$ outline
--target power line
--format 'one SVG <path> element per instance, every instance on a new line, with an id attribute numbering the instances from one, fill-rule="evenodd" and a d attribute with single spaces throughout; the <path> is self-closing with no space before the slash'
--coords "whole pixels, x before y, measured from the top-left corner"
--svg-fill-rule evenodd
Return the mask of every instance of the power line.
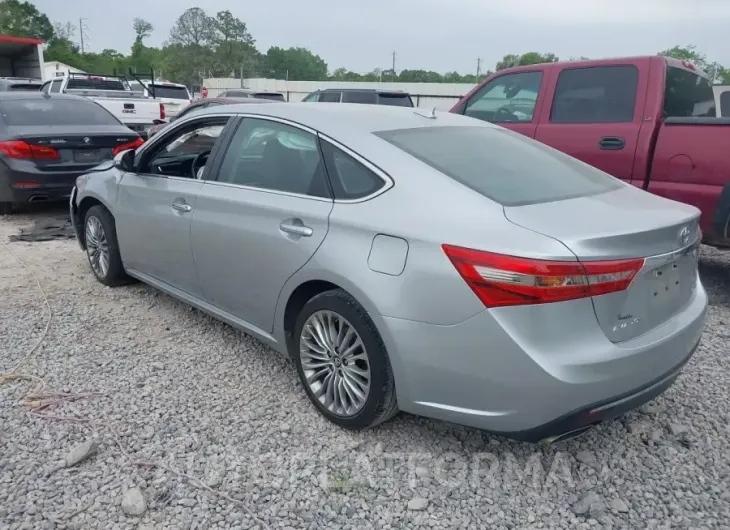
<path id="1" fill-rule="evenodd" d="M 82 55 L 85 51 L 85 41 L 88 40 L 87 34 L 85 32 L 89 29 L 84 22 L 87 18 L 81 18 L 80 16 L 79 21 L 80 45 Z"/>

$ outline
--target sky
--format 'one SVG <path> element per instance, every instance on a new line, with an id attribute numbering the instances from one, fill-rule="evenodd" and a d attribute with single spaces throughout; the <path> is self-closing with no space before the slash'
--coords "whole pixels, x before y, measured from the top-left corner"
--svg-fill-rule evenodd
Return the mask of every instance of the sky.
<path id="1" fill-rule="evenodd" d="M 146 44 L 158 46 L 166 40 L 176 19 L 186 8 L 200 6 L 210 15 L 227 9 L 246 23 L 262 53 L 272 46 L 308 48 L 326 61 L 331 71 L 341 67 L 360 72 L 391 68 L 394 50 L 396 69 L 423 69 L 444 72 L 476 73 L 477 63 L 481 59 L 481 72 L 492 68 L 507 53 L 551 52 L 562 58 L 584 56 L 595 58 L 653 54 L 676 45 L 693 44 L 711 60 L 730 67 L 730 0 L 521 0 L 370 0 L 366 2 L 341 0 L 278 0 L 274 2 L 229 0 L 128 0 L 109 2 L 98 0 L 30 0 L 54 22 L 79 24 L 79 16 L 84 18 L 88 49 L 96 52 L 108 47 L 128 53 L 134 38 L 133 18 L 140 17 L 152 23 L 156 30 Z"/>

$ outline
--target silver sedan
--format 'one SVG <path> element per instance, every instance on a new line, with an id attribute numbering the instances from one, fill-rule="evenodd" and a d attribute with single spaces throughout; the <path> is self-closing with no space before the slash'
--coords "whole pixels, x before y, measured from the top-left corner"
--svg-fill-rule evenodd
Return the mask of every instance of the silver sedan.
<path id="1" fill-rule="evenodd" d="M 175 122 L 136 151 L 121 152 L 112 163 L 78 179 L 70 204 L 78 239 L 98 280 L 109 287 L 139 279 L 259 339 L 294 361 L 308 397 L 322 415 L 344 428 L 363 429 L 388 420 L 399 410 L 481 428 L 522 440 L 564 439 L 649 400 L 669 387 L 696 349 L 705 324 L 707 298 L 696 271 L 700 238 L 698 209 L 645 193 L 577 160 L 508 130 L 463 116 L 413 109 L 341 104 L 230 105 L 202 111 Z"/>

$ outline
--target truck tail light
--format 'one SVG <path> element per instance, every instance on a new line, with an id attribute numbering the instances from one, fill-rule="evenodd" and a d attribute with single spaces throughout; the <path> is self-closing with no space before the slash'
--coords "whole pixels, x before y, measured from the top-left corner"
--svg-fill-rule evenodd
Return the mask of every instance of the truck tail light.
<path id="1" fill-rule="evenodd" d="M 164 120 L 166 118 L 166 114 L 164 105 L 165 104 L 161 103 L 159 105 L 159 118 L 160 120 Z"/>
<path id="2" fill-rule="evenodd" d="M 644 258 L 624 260 L 587 262 L 538 260 L 492 253 L 443 244 L 444 252 L 462 277 L 486 307 L 496 307 L 539 304 L 571 300 L 606 294 L 626 290 L 644 264 Z"/>
<path id="3" fill-rule="evenodd" d="M 5 141 L 0 143 L 0 151 L 9 158 L 18 159 L 49 160 L 58 159 L 59 155 L 56 149 L 48 146 L 32 145 L 22 141 Z"/>
<path id="4" fill-rule="evenodd" d="M 112 152 L 113 156 L 115 156 L 121 152 L 131 149 L 136 149 L 144 144 L 144 140 L 140 137 L 137 137 L 134 141 L 118 145 L 114 148 Z"/>

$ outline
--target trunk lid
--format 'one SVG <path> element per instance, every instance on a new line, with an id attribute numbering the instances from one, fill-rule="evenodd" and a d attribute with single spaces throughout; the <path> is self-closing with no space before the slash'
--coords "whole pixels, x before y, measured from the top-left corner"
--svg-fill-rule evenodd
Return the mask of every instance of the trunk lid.
<path id="1" fill-rule="evenodd" d="M 657 197 L 628 185 L 616 191 L 567 200 L 504 208 L 505 217 L 513 223 L 561 241 L 581 261 L 595 261 L 646 258 L 645 264 L 625 291 L 592 297 L 595 313 L 601 327 L 609 339 L 614 342 L 629 340 L 645 333 L 665 322 L 684 308 L 695 291 L 699 248 L 699 211 L 694 207 Z"/>
<path id="2" fill-rule="evenodd" d="M 64 126 L 63 128 L 50 126 L 14 126 L 7 130 L 14 140 L 21 140 L 31 145 L 47 147 L 55 149 L 58 154 L 58 158 L 38 159 L 34 160 L 35 165 L 41 170 L 50 172 L 57 171 L 63 172 L 88 169 L 113 158 L 112 153 L 116 146 L 132 142 L 138 137 L 130 131 L 128 135 L 120 131 L 121 126 L 85 126 Z"/>

